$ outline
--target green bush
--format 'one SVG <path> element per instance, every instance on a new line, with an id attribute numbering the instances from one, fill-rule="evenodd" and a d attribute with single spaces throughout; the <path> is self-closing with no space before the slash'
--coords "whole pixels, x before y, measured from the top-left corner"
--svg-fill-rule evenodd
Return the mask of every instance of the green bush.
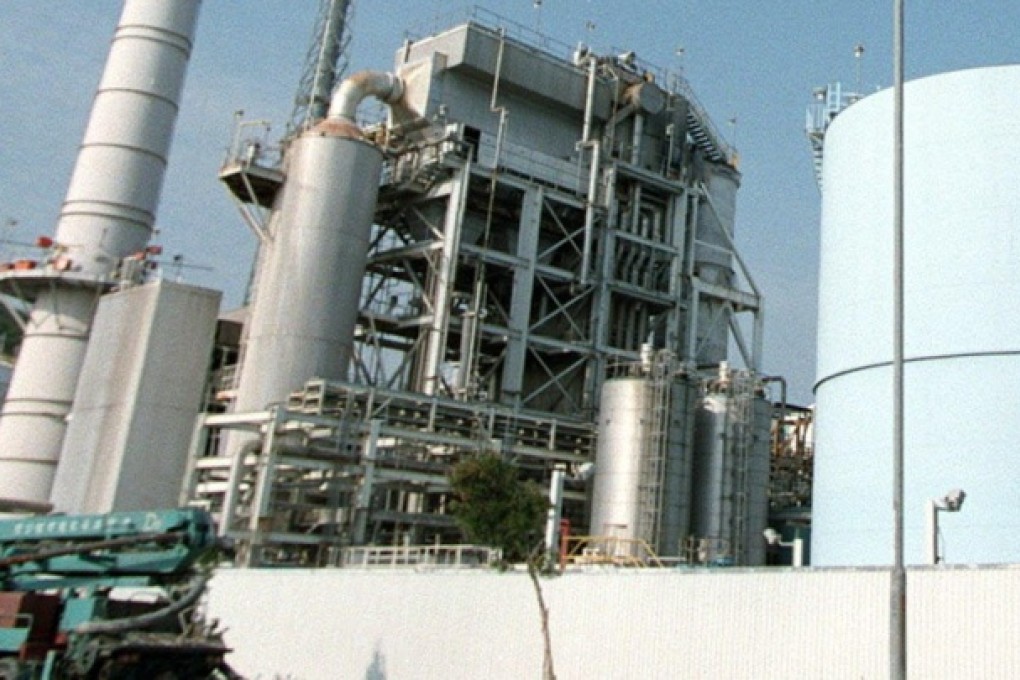
<path id="1" fill-rule="evenodd" d="M 462 461 L 451 470 L 450 480 L 453 491 L 452 513 L 470 541 L 499 548 L 503 551 L 504 559 L 510 561 L 526 560 L 541 536 L 549 504 L 544 490 L 537 483 L 519 480 L 517 468 L 497 455 L 484 454 L 477 457 Z"/>

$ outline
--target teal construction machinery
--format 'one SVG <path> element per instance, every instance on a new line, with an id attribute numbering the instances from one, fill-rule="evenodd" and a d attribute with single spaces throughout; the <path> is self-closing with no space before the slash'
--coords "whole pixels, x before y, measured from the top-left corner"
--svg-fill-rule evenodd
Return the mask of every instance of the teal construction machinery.
<path id="1" fill-rule="evenodd" d="M 236 678 L 223 661 L 228 651 L 218 633 L 197 614 L 197 604 L 206 586 L 207 570 L 200 564 L 217 550 L 216 534 L 209 515 L 195 508 L 76 516 L 46 515 L 0 521 L 0 680 L 119 680 L 207 678 Z"/>

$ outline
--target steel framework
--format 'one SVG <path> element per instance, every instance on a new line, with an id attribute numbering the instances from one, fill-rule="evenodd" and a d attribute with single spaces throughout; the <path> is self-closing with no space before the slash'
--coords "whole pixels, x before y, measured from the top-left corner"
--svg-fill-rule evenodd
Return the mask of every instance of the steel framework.
<path id="1" fill-rule="evenodd" d="M 667 77 L 629 57 L 600 57 L 582 49 L 566 60 L 500 30 L 473 21 L 405 46 L 397 70 L 408 91 L 402 102 L 415 116 L 397 115 L 365 131 L 366 138 L 387 151 L 365 274 L 349 382 L 299 384 L 288 406 L 259 413 L 204 416 L 198 427 L 184 499 L 205 504 L 220 515 L 223 530 L 241 541 L 243 562 L 325 563 L 343 546 L 457 538 L 446 508 L 446 471 L 461 457 L 494 450 L 517 461 L 524 476 L 547 483 L 555 464 L 577 465 L 593 461 L 595 422 L 603 382 L 614 364 L 637 361 L 649 344 L 695 367 L 716 367 L 734 344 L 748 369 L 758 369 L 763 302 L 733 243 L 733 210 L 739 175 L 736 158 L 681 79 Z M 256 233 L 282 177 L 239 148 L 222 175 Z M 233 457 L 217 457 L 209 443 L 223 428 L 247 428 L 261 435 L 255 444 Z M 568 483 L 563 515 L 578 526 L 587 525 L 584 484 Z M 646 504 L 655 511 L 658 481 Z"/>

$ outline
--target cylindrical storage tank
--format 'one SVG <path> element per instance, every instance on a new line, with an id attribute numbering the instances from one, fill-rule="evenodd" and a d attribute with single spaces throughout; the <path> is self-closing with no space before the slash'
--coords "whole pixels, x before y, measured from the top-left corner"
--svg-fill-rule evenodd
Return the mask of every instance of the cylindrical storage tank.
<path id="1" fill-rule="evenodd" d="M 598 437 L 592 495 L 590 534 L 629 540 L 644 540 L 661 558 L 680 555 L 689 517 L 691 414 L 693 390 L 691 385 L 683 380 L 657 386 L 649 377 L 628 377 L 608 380 L 603 386 L 598 422 Z M 648 505 L 651 492 L 659 496 L 657 513 L 642 507 L 642 491 Z M 661 400 L 662 420 L 656 426 L 653 414 L 657 400 Z M 647 464 L 649 457 L 657 455 L 661 467 Z M 650 471 L 660 470 L 658 479 Z"/>
<path id="2" fill-rule="evenodd" d="M 718 551 L 733 558 L 734 545 L 733 524 L 735 514 L 733 457 L 729 449 L 729 399 L 724 395 L 709 395 L 702 399 L 696 412 L 693 472 L 691 534 L 695 539 L 705 539 L 719 542 Z"/>
<path id="3" fill-rule="evenodd" d="M 764 564 L 765 548 L 763 532 L 767 525 L 769 466 L 769 444 L 770 404 L 753 392 L 754 381 L 746 374 L 726 372 L 723 368 L 722 380 L 711 382 L 696 409 L 692 477 L 690 535 L 701 542 L 702 555 L 697 559 L 752 566 Z M 734 390 L 730 378 L 744 383 Z"/>
<path id="4" fill-rule="evenodd" d="M 110 284 L 119 261 L 145 248 L 152 230 L 201 0 L 127 0 L 116 30 L 53 240 L 61 250 L 51 266 L 20 285 L 39 290 L 0 418 L 0 498 L 46 503 L 60 454 L 68 415 L 84 357 L 97 296 Z"/>
<path id="5" fill-rule="evenodd" d="M 642 455 L 648 443 L 646 422 L 650 405 L 650 392 L 648 380 L 642 377 L 608 379 L 603 385 L 598 418 L 598 433 L 592 495 L 592 507 L 589 533 L 598 536 L 608 536 L 630 540 L 641 538 L 639 531 L 639 486 L 641 482 Z"/>
<path id="6" fill-rule="evenodd" d="M 733 254 L 732 241 L 735 225 L 736 197 L 740 179 L 739 173 L 729 166 L 718 164 L 706 164 L 706 197 L 700 205 L 697 220 L 696 237 L 699 242 L 695 250 L 695 271 L 699 279 L 711 284 L 732 287 L 734 280 Z M 701 299 L 697 311 L 698 335 L 698 350 L 695 359 L 699 366 L 711 366 L 726 360 L 728 352 L 729 329 L 725 317 L 719 318 L 722 301 Z"/>
<path id="7" fill-rule="evenodd" d="M 1014 97 L 1020 86 L 1020 66 L 1010 65 L 953 72 L 912 81 L 905 86 L 905 368 L 905 440 L 904 557 L 907 564 L 923 562 L 925 503 L 959 487 L 968 495 L 961 512 L 940 515 L 946 561 L 973 563 L 1020 561 L 1017 526 L 1020 521 L 1020 478 L 1016 431 L 1020 416 L 1016 387 L 1020 382 L 1020 318 L 1013 302 L 1020 298 L 1020 196 L 1016 184 L 1016 165 L 1020 152 L 1020 113 Z M 819 304 L 816 446 L 813 500 L 812 563 L 819 565 L 873 565 L 893 563 L 892 460 L 893 436 L 893 91 L 887 90 L 858 101 L 836 117 L 825 135 Z"/>
<path id="8" fill-rule="evenodd" d="M 265 243 L 247 337 L 235 408 L 239 412 L 261 410 L 283 400 L 311 378 L 342 379 L 347 375 L 381 170 L 382 152 L 374 145 L 362 140 L 356 128 L 346 122 L 326 119 L 296 139 L 289 150 L 286 180 L 270 221 L 270 240 Z"/>

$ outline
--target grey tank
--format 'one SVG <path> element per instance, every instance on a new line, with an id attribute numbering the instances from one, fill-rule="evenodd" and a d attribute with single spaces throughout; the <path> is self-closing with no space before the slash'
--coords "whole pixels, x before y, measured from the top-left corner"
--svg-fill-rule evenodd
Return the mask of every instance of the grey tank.
<path id="1" fill-rule="evenodd" d="M 295 140 L 289 151 L 285 183 L 271 217 L 269 239 L 265 244 L 248 330 L 235 408 L 237 412 L 261 410 L 274 403 L 285 401 L 288 394 L 312 378 L 345 379 L 352 350 L 366 259 L 383 157 L 378 148 L 362 140 L 356 128 L 342 121 L 325 120 Z"/>
<path id="2" fill-rule="evenodd" d="M 711 384 L 696 409 L 691 522 L 692 538 L 709 541 L 712 546 L 702 558 L 711 561 L 711 556 L 725 557 L 740 565 L 754 566 L 763 564 L 765 547 L 763 532 L 767 525 L 767 490 L 769 474 L 769 427 L 771 406 L 763 398 L 749 394 L 728 393 L 725 389 L 716 392 Z"/>
<path id="3" fill-rule="evenodd" d="M 685 379 L 673 379 L 663 388 L 669 392 L 669 400 L 664 402 L 664 418 L 658 435 L 654 431 L 653 405 L 658 396 L 653 382 L 646 376 L 610 379 L 604 384 L 598 422 L 598 442 L 592 496 L 592 509 L 589 533 L 593 535 L 646 541 L 659 556 L 676 556 L 680 554 L 690 515 L 692 406 L 697 388 Z M 658 436 L 664 438 L 661 463 L 665 468 L 659 480 L 650 478 L 647 458 L 653 454 Z M 656 505 L 656 516 L 652 520 L 643 506 L 641 489 L 651 486 L 658 485 L 661 499 Z"/>

